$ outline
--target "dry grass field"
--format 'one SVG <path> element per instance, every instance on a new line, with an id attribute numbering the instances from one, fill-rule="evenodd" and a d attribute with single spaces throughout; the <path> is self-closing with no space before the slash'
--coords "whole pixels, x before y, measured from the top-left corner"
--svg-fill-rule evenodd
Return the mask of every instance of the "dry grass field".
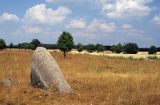
<path id="1" fill-rule="evenodd" d="M 160 60 L 132 60 L 116 58 L 110 58 L 102 56 L 97 56 L 77 54 L 68 54 L 66 59 L 64 59 L 61 53 L 57 52 L 50 52 L 57 61 L 61 68 L 65 77 L 70 84 L 74 91 L 74 93 L 70 95 L 59 95 L 55 93 L 54 89 L 46 90 L 37 89 L 32 87 L 30 81 L 30 67 L 31 61 L 32 51 L 28 50 L 15 50 L 7 51 L 0 51 L 0 81 L 4 80 L 9 78 L 13 80 L 13 84 L 9 87 L 4 87 L 1 82 L 0 87 L 0 105 L 160 105 Z"/>
<path id="2" fill-rule="evenodd" d="M 98 52 L 89 53 L 86 51 L 85 50 L 81 52 L 78 52 L 78 51 L 74 49 L 74 50 L 71 51 L 72 54 L 83 54 L 90 55 L 103 56 L 121 58 L 126 58 L 141 59 L 145 59 L 149 57 L 153 57 L 156 55 L 149 55 L 148 52 L 139 52 L 136 54 L 122 54 L 124 53 L 117 54 L 110 52 L 112 51 L 107 51 L 96 53 Z M 159 58 L 160 58 L 160 52 L 157 52 L 156 57 Z"/>

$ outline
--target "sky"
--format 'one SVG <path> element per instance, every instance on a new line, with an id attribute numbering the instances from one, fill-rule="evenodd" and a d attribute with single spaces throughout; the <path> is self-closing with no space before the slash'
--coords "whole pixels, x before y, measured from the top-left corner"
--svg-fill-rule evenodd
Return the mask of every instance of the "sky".
<path id="1" fill-rule="evenodd" d="M 160 0 L 0 0 L 0 38 L 4 39 L 7 44 L 11 43 L 17 44 L 21 42 L 29 42 L 33 39 L 39 39 L 43 43 L 56 44 L 58 38 L 63 31 L 66 31 L 71 33 L 74 39 L 75 44 L 79 43 L 86 44 L 92 43 L 95 44 L 99 43 L 106 45 L 111 45 L 120 43 L 124 44 L 129 42 L 136 43 L 141 47 L 149 47 L 153 45 L 160 47 Z"/>

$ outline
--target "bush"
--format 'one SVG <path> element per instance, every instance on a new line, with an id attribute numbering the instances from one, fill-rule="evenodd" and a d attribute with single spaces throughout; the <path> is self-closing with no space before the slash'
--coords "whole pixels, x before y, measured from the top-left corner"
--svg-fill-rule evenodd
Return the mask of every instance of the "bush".
<path id="1" fill-rule="evenodd" d="M 123 47 L 120 43 L 116 45 L 114 45 L 111 47 L 111 51 L 115 53 L 121 53 L 123 48 Z"/>
<path id="2" fill-rule="evenodd" d="M 34 45 L 33 45 L 30 43 L 25 42 L 21 44 L 20 47 L 20 48 L 27 49 L 34 49 Z"/>
<path id="3" fill-rule="evenodd" d="M 18 45 L 15 46 L 20 49 L 22 44 L 20 42 Z"/>
<path id="4" fill-rule="evenodd" d="M 0 39 L 0 50 L 4 49 L 6 46 L 6 44 L 4 40 L 2 39 Z"/>
<path id="5" fill-rule="evenodd" d="M 123 48 L 123 52 L 129 54 L 136 54 L 137 53 L 139 48 L 138 47 L 136 43 L 128 43 L 124 45 Z"/>
<path id="6" fill-rule="evenodd" d="M 155 46 L 151 46 L 148 51 L 148 54 L 156 54 L 157 52 L 157 48 Z"/>
<path id="7" fill-rule="evenodd" d="M 88 52 L 93 53 L 91 52 L 95 51 L 95 46 L 92 44 L 88 44 L 86 48 Z"/>
<path id="8" fill-rule="evenodd" d="M 37 39 L 33 39 L 31 42 L 32 46 L 31 44 L 33 51 L 35 49 L 41 44 L 39 40 Z"/>
<path id="9" fill-rule="evenodd" d="M 105 48 L 102 44 L 96 44 L 95 48 L 97 51 L 98 52 L 102 52 L 106 49 Z"/>
<path id="10" fill-rule="evenodd" d="M 117 53 L 121 53 L 122 52 L 123 46 L 119 43 L 116 47 L 115 52 Z"/>
<path id="11" fill-rule="evenodd" d="M 114 53 L 116 48 L 116 45 L 112 45 L 111 48 L 112 53 Z"/>
<path id="12" fill-rule="evenodd" d="M 80 43 L 78 43 L 77 48 L 78 52 L 84 51 L 83 50 L 83 45 Z"/>
<path id="13" fill-rule="evenodd" d="M 10 49 L 14 47 L 13 43 L 10 43 L 9 46 Z"/>

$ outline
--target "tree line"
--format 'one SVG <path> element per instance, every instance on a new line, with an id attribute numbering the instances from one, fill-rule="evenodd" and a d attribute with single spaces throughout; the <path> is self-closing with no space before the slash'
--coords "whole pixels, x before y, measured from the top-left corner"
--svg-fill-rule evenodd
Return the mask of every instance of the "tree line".
<path id="1" fill-rule="evenodd" d="M 114 53 L 123 53 L 130 54 L 134 54 L 138 53 L 139 49 L 138 45 L 135 43 L 127 43 L 123 45 L 119 43 L 120 44 L 114 45 L 111 47 L 111 51 Z M 148 50 L 148 54 L 156 54 L 158 50 L 157 49 L 155 46 L 151 46 Z"/>
<path id="2" fill-rule="evenodd" d="M 4 40 L 2 39 L 0 39 L 0 50 L 7 48 L 13 48 L 26 49 L 30 49 L 34 50 L 41 44 L 39 40 L 37 39 L 33 39 L 30 43 L 26 42 L 20 43 L 15 45 L 12 43 L 11 43 L 7 46 Z"/>
<path id="3" fill-rule="evenodd" d="M 15 45 L 12 43 L 10 43 L 7 47 L 5 41 L 2 39 L 0 39 L 0 50 L 4 49 L 5 48 L 13 48 L 26 49 L 30 49 L 34 50 L 37 48 L 35 47 L 42 46 L 48 48 L 53 48 L 57 49 L 57 48 L 61 50 L 63 53 L 65 58 L 67 53 L 67 52 L 72 51 L 70 50 L 74 48 L 78 50 L 76 51 L 82 52 L 80 51 L 87 50 L 89 53 L 96 52 L 94 51 L 98 52 L 102 52 L 106 50 L 106 47 L 104 45 L 100 44 L 95 44 L 97 45 L 91 44 L 91 43 L 87 45 L 83 45 L 80 43 L 79 43 L 76 45 L 74 45 L 74 43 L 73 39 L 72 34 L 71 34 L 68 32 L 62 32 L 62 33 L 59 37 L 57 43 L 56 45 L 55 43 L 55 45 L 51 47 L 51 44 L 50 47 L 46 44 L 42 44 L 38 39 L 33 39 L 30 43 L 26 42 L 20 43 L 16 45 Z M 113 53 L 121 53 L 130 54 L 134 54 L 138 53 L 139 49 L 138 45 L 135 43 L 126 43 L 122 45 L 120 42 L 119 44 L 111 46 L 110 49 Z M 148 54 L 156 54 L 157 52 L 157 48 L 155 46 L 151 46 L 148 50 Z"/>

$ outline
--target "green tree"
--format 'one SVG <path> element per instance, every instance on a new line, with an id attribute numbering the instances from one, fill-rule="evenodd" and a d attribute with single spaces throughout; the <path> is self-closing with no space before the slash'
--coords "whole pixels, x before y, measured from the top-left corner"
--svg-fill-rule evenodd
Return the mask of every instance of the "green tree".
<path id="1" fill-rule="evenodd" d="M 121 44 L 120 43 L 116 45 L 115 53 L 121 53 L 123 48 Z"/>
<path id="2" fill-rule="evenodd" d="M 114 45 L 111 47 L 111 51 L 115 53 L 121 53 L 123 48 L 121 44 L 119 43 L 120 44 Z"/>
<path id="3" fill-rule="evenodd" d="M 112 53 L 115 53 L 116 45 L 112 45 L 111 48 Z"/>
<path id="4" fill-rule="evenodd" d="M 137 53 L 139 49 L 137 44 L 135 43 L 128 43 L 124 45 L 123 48 L 123 52 L 129 54 L 136 54 Z"/>
<path id="5" fill-rule="evenodd" d="M 21 47 L 21 43 L 20 43 L 15 46 L 20 50 Z"/>
<path id="6" fill-rule="evenodd" d="M 23 43 L 22 43 L 20 47 L 24 49 L 33 49 L 33 45 L 30 43 L 25 42 Z"/>
<path id="7" fill-rule="evenodd" d="M 77 48 L 78 52 L 84 51 L 83 50 L 83 45 L 80 43 L 78 43 Z"/>
<path id="8" fill-rule="evenodd" d="M 62 32 L 62 33 L 59 37 L 57 42 L 58 46 L 59 49 L 63 52 L 64 56 L 65 59 L 67 52 L 72 51 L 70 50 L 74 47 L 74 43 L 72 35 L 68 32 Z"/>
<path id="9" fill-rule="evenodd" d="M 105 48 L 102 44 L 96 44 L 95 48 L 97 51 L 98 52 L 102 52 L 106 49 Z"/>
<path id="10" fill-rule="evenodd" d="M 86 48 L 89 53 L 93 53 L 91 52 L 95 51 L 95 46 L 92 44 L 88 44 L 86 47 Z"/>
<path id="11" fill-rule="evenodd" d="M 37 39 L 33 39 L 31 42 L 32 46 L 31 44 L 33 51 L 35 49 L 41 44 L 39 40 Z"/>
<path id="12" fill-rule="evenodd" d="M 11 51 L 11 47 L 12 49 L 13 47 L 14 46 L 12 42 L 11 44 L 10 42 L 9 47 Z"/>
<path id="13" fill-rule="evenodd" d="M 4 40 L 2 39 L 0 39 L 0 50 L 4 49 L 6 46 L 6 44 Z"/>
<path id="14" fill-rule="evenodd" d="M 10 43 L 9 46 L 9 48 L 13 48 L 14 45 L 12 44 L 14 43 Z"/>
<path id="15" fill-rule="evenodd" d="M 157 48 L 155 46 L 151 46 L 148 51 L 148 54 L 156 54 L 157 52 Z"/>

